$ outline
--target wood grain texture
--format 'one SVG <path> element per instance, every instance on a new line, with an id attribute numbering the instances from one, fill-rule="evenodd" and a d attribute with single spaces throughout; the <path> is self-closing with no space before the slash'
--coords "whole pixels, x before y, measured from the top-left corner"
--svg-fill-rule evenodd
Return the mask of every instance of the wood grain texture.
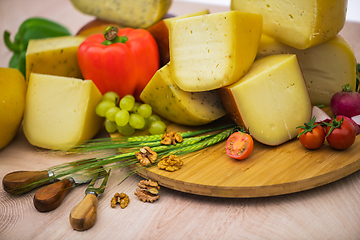
<path id="1" fill-rule="evenodd" d="M 57 208 L 61 204 L 63 200 L 66 196 L 72 189 L 73 187 L 72 183 L 69 179 L 65 178 L 60 181 L 47 185 L 37 190 L 34 196 L 34 205 L 37 210 L 41 212 L 44 212 L 51 211 Z"/>
<path id="2" fill-rule="evenodd" d="M 69 215 L 72 208 L 83 199 L 86 185 L 75 187 L 56 210 L 44 213 L 37 212 L 33 204 L 35 190 L 24 195 L 16 197 L 9 195 L 0 186 L 0 239 L 159 239 L 315 239 L 359 239 L 360 233 L 359 223 L 360 219 L 360 175 L 359 171 L 337 181 L 312 189 L 291 194 L 270 197 L 248 198 L 223 198 L 203 196 L 181 192 L 165 187 L 160 188 L 160 199 L 153 203 L 143 203 L 134 196 L 136 185 L 142 178 L 134 174 L 118 186 L 119 181 L 128 174 L 128 169 L 112 171 L 104 194 L 100 197 L 97 209 L 98 214 L 96 223 L 91 229 L 81 232 L 73 230 L 69 222 Z M 23 20 L 31 16 L 43 16 L 63 23 L 75 33 L 80 27 L 93 18 L 77 12 L 69 1 L 59 0 L 6 0 L 0 2 L 0 33 L 7 29 L 14 33 Z M 10 146 L 0 150 L 0 177 L 2 178 L 9 172 L 20 170 L 43 170 L 54 165 L 78 159 L 80 156 L 56 156 L 45 150 L 34 148 L 28 142 L 20 128 L 18 134 Z M 225 11 L 229 9 L 215 6 L 210 7 L 199 4 L 189 4 L 175 1 L 170 11 L 179 15 L 208 8 L 212 12 Z M 360 24 L 347 23 L 342 33 L 354 48 L 358 59 L 360 51 L 359 41 L 360 37 Z M 125 192 L 130 198 L 130 205 L 124 209 L 110 207 L 110 200 L 116 192 Z M 0 67 L 6 67 L 11 55 L 0 40 Z M 104 129 L 96 137 L 104 137 L 108 136 Z"/>
<path id="3" fill-rule="evenodd" d="M 220 197 L 264 197 L 285 194 L 306 190 L 332 182 L 354 173 L 360 169 L 360 155 L 358 151 L 360 144 L 360 138 L 356 138 L 355 144 L 345 151 L 339 151 L 334 149 L 326 142 L 320 149 L 312 151 L 303 147 L 300 142 L 296 139 L 276 147 L 267 146 L 255 141 L 253 153 L 246 159 L 241 161 L 235 160 L 227 156 L 225 150 L 225 141 L 201 151 L 197 154 L 192 154 L 182 157 L 184 164 L 180 170 L 173 172 L 168 172 L 160 169 L 156 166 L 145 169 L 138 173 L 142 177 L 156 181 L 161 185 L 177 190 L 200 195 Z M 167 131 L 182 132 L 196 129 L 181 126 L 176 124 L 170 123 Z M 215 126 L 223 124 L 222 121 L 218 121 Z"/>
<path id="4" fill-rule="evenodd" d="M 225 141 L 195 153 L 189 154 L 182 157 L 184 163 L 180 170 L 173 172 L 163 171 L 156 166 L 142 170 L 138 174 L 142 177 L 156 181 L 161 185 L 173 189 L 185 192 L 207 196 L 222 197 L 265 197 L 297 192 L 324 185 L 352 174 L 360 169 L 360 155 L 358 151 L 360 144 L 360 138 L 356 138 L 355 144 L 345 151 L 334 150 L 326 141 L 320 149 L 310 150 L 304 148 L 298 140 L 294 139 L 277 147 L 267 146 L 254 140 L 254 150 L 248 158 L 240 161 L 228 157 L 225 151 Z M 172 123 L 168 124 L 168 132 L 179 132 L 194 131 L 223 125 L 232 121 L 225 118 L 201 128 L 191 127 L 186 127 Z"/>

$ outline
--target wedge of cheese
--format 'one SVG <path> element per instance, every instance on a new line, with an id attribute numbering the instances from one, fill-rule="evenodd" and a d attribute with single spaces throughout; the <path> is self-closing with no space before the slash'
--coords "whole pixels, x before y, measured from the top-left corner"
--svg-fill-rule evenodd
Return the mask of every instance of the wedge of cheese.
<path id="1" fill-rule="evenodd" d="M 174 83 L 170 70 L 169 64 L 168 64 L 158 70 L 140 95 L 141 100 L 150 105 L 151 105 L 154 111 L 161 116 L 175 123 L 192 126 L 206 124 L 215 120 L 225 115 L 226 112 L 216 92 L 215 91 L 197 92 L 186 92 L 182 90 Z"/>
<path id="2" fill-rule="evenodd" d="M 96 105 L 101 101 L 102 95 L 95 85 L 91 80 L 85 80 L 48 75 L 31 73 L 28 86 L 23 123 L 24 134 L 30 143 L 35 146 L 48 149 L 68 149 L 76 145 L 80 142 L 93 138 L 100 129 L 104 120 L 95 114 Z"/>
<path id="3" fill-rule="evenodd" d="M 345 22 L 347 6 L 347 0 L 294 0 L 290 1 L 286 0 L 231 0 L 231 9 L 255 13 L 263 15 L 264 21 L 263 32 L 281 42 L 293 47 L 300 49 L 305 49 L 327 41 L 336 35 L 343 27 Z"/>
<path id="4" fill-rule="evenodd" d="M 209 14 L 166 22 L 169 28 L 169 40 L 171 71 L 174 81 L 182 90 L 192 92 L 212 90 L 231 84 L 239 80 L 249 69 L 255 58 L 262 31 L 262 16 L 258 14 L 247 13 L 236 11 L 231 11 L 227 12 Z"/>
<path id="5" fill-rule="evenodd" d="M 262 35 L 257 55 L 257 59 L 259 59 L 272 54 L 296 54 L 306 82 L 310 96 L 313 105 L 330 105 L 331 97 L 337 92 L 341 91 L 343 85 L 350 84 L 354 90 L 356 85 L 356 59 L 352 48 L 344 38 L 338 35 L 329 40 L 328 41 L 308 49 L 300 50 L 281 43 L 272 38 L 265 35 Z"/>
<path id="6" fill-rule="evenodd" d="M 170 61 L 169 46 L 169 33 L 168 28 L 166 24 L 169 21 L 190 17 L 197 16 L 205 14 L 209 14 L 209 10 L 202 10 L 196 12 L 184 15 L 179 15 L 181 16 L 167 18 L 163 20 L 158 22 L 147 29 L 152 35 L 156 41 L 159 49 L 160 63 L 161 67 L 168 63 Z"/>
<path id="7" fill-rule="evenodd" d="M 205 10 L 202 10 L 194 12 L 187 14 L 176 16 L 168 18 L 166 18 L 163 20 L 166 25 L 168 26 L 168 23 L 171 21 L 192 17 L 198 16 L 206 14 L 208 14 L 211 12 L 207 9 L 203 9 Z"/>
<path id="8" fill-rule="evenodd" d="M 90 0 L 70 0 L 74 7 L 83 13 L 94 16 L 101 19 L 120 24 L 127 27 L 138 28 L 145 28 L 149 27 L 163 18 L 168 11 L 172 4 L 172 0 Z"/>
<path id="9" fill-rule="evenodd" d="M 61 37 L 42 39 L 38 39 L 30 40 L 29 43 L 26 54 L 26 79 L 28 80 L 31 73 L 37 73 L 46 74 L 69 77 L 82 78 L 82 76 L 77 60 L 77 53 L 79 45 L 84 41 L 85 37 L 79 36 L 64 36 L 66 37 Z"/>
<path id="10" fill-rule="evenodd" d="M 254 139 L 264 144 L 273 146 L 281 144 L 296 137 L 298 132 L 297 127 L 309 121 L 311 116 L 312 110 L 310 99 L 304 79 L 296 57 L 296 55 L 282 54 L 284 55 L 274 55 L 255 61 L 247 74 L 237 82 L 231 85 L 218 90 L 219 95 L 226 109 L 232 118 L 238 125 L 243 126 L 249 130 Z"/>

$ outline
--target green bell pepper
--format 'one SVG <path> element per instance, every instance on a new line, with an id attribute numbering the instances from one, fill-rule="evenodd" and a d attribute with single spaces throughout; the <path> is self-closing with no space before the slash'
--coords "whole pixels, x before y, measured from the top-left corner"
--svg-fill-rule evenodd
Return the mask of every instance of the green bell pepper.
<path id="1" fill-rule="evenodd" d="M 65 27 L 57 23 L 47 19 L 38 17 L 34 17 L 26 20 L 22 23 L 16 35 L 15 34 L 14 42 L 11 42 L 10 37 L 10 33 L 5 30 L 3 36 L 5 44 L 10 51 L 14 52 L 12 57 L 9 63 L 9 67 L 18 69 L 25 77 L 26 71 L 26 52 L 29 40 L 34 39 L 38 39 L 54 37 L 67 36 L 71 35 L 70 31 Z"/>

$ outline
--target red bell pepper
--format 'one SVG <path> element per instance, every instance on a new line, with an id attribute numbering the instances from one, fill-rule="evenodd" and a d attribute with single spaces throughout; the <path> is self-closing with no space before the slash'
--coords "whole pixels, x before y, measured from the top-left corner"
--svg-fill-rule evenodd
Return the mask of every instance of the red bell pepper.
<path id="1" fill-rule="evenodd" d="M 140 100 L 139 95 L 155 73 L 159 68 L 159 55 L 157 43 L 149 32 L 143 29 L 136 29 L 128 28 L 118 29 L 114 27 L 108 27 L 104 34 L 95 34 L 85 39 L 83 43 L 79 46 L 77 58 L 84 79 L 92 80 L 99 90 L 103 94 L 109 91 L 113 91 L 119 94 L 120 98 L 128 94 L 134 95 L 137 100 Z"/>

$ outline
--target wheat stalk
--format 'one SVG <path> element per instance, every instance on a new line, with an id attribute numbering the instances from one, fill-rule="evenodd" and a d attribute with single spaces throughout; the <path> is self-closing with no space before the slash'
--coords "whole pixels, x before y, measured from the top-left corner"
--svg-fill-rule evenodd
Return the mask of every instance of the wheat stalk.
<path id="1" fill-rule="evenodd" d="M 49 181 L 64 177 L 75 173 L 79 173 L 83 171 L 88 171 L 89 174 L 99 172 L 103 168 L 107 170 L 108 169 L 129 167 L 138 165 L 138 161 L 135 156 L 135 152 L 145 145 L 153 143 L 152 141 L 145 142 L 141 142 L 140 139 L 146 139 L 136 137 L 138 144 L 136 149 L 132 143 L 127 151 L 127 152 L 116 154 L 111 154 L 100 157 L 93 158 L 95 157 L 88 158 L 54 166 L 49 169 L 55 173 L 54 176 L 46 178 L 40 181 Z M 179 154 L 186 154 L 200 150 L 225 140 L 236 128 L 233 124 L 231 128 L 219 133 L 200 136 L 195 136 L 194 134 L 201 134 L 209 131 L 208 129 L 194 132 L 187 132 L 183 135 L 189 138 L 184 138 L 183 142 L 172 145 L 160 145 L 157 140 L 154 144 L 152 150 L 156 152 L 159 156 L 163 156 Z M 218 130 L 222 128 L 213 128 L 212 130 Z M 28 188 L 32 185 L 27 185 L 24 189 Z M 130 175 L 135 174 L 137 170 L 131 173 Z M 155 163 L 149 166 L 150 167 L 157 163 Z M 135 140 L 133 136 L 131 140 Z M 148 139 L 153 139 L 150 136 Z M 190 136 L 194 136 L 196 137 L 189 137 Z"/>
<path id="2" fill-rule="evenodd" d="M 109 138 L 105 138 L 89 141 L 83 144 L 79 145 L 66 153 L 67 154 L 79 153 L 81 154 L 89 152 L 100 152 L 104 150 L 118 149 L 125 148 L 129 149 L 129 148 L 141 146 L 154 146 L 158 145 L 160 140 L 161 140 L 162 134 L 156 135 L 146 135 L 126 137 Z M 196 131 L 190 131 L 179 133 L 183 138 L 187 138 L 197 136 L 206 133 L 224 129 L 233 127 L 237 126 L 234 124 L 227 125 Z"/>

